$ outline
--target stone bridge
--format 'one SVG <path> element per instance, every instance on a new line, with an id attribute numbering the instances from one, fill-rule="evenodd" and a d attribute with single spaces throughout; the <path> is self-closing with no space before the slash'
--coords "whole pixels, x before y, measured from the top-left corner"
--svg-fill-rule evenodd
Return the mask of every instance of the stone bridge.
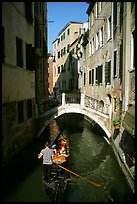
<path id="1" fill-rule="evenodd" d="M 63 114 L 71 113 L 75 113 L 82 114 L 86 116 L 90 119 L 96 122 L 104 131 L 105 132 L 108 139 L 111 137 L 111 108 L 108 103 L 105 104 L 101 101 L 96 100 L 89 97 L 87 97 L 83 94 L 79 95 L 73 94 L 67 94 L 63 93 L 61 98 L 60 99 L 60 105 L 49 110 L 45 112 L 38 116 L 37 115 L 38 124 L 39 124 L 37 137 L 41 137 L 40 136 L 45 128 L 47 127 L 50 122 Z"/>

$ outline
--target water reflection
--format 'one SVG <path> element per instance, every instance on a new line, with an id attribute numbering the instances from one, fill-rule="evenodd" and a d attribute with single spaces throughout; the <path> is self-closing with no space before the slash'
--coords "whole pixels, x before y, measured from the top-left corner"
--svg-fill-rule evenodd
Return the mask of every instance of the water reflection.
<path id="1" fill-rule="evenodd" d="M 102 188 L 98 188 L 90 184 L 79 178 L 76 178 L 77 182 L 68 186 L 68 189 L 63 199 L 67 202 L 83 202 L 94 202 L 125 201 L 132 201 L 132 194 L 127 185 L 124 177 L 119 168 L 118 164 L 110 146 L 106 142 L 102 136 L 97 134 L 93 133 L 92 129 L 89 123 L 85 122 L 82 134 L 78 133 L 69 134 L 71 151 L 71 155 L 69 163 L 71 170 L 81 175 L 86 178 L 99 184 L 101 184 Z"/>

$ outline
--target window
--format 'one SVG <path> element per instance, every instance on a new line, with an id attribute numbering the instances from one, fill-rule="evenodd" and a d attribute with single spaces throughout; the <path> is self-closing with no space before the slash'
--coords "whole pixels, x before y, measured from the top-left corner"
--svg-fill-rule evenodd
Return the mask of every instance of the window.
<path id="1" fill-rule="evenodd" d="M 61 49 L 61 56 L 63 56 L 63 49 Z"/>
<path id="2" fill-rule="evenodd" d="M 58 66 L 58 75 L 60 72 L 60 66 Z"/>
<path id="3" fill-rule="evenodd" d="M 86 84 L 86 73 L 84 73 L 84 87 Z"/>
<path id="4" fill-rule="evenodd" d="M 65 39 L 65 31 L 63 34 L 63 39 Z"/>
<path id="5" fill-rule="evenodd" d="M 101 65 L 99 66 L 98 67 L 98 83 L 102 83 L 102 70 L 103 66 Z"/>
<path id="6" fill-rule="evenodd" d="M 96 50 L 100 49 L 99 48 L 99 33 L 97 33 L 96 36 Z"/>
<path id="7" fill-rule="evenodd" d="M 60 51 L 58 51 L 58 60 L 60 57 Z"/>
<path id="8" fill-rule="evenodd" d="M 92 73 L 90 69 L 89 74 L 89 84 L 91 84 L 91 75 Z"/>
<path id="9" fill-rule="evenodd" d="M 91 54 L 94 54 L 94 39 L 93 37 L 91 44 Z"/>
<path id="10" fill-rule="evenodd" d="M 60 42 L 60 38 L 58 38 L 58 45 Z"/>
<path id="11" fill-rule="evenodd" d="M 96 73 L 95 71 L 96 76 L 95 74 L 96 79 L 95 77 L 96 86 L 98 83 L 98 67 L 96 67 Z"/>
<path id="12" fill-rule="evenodd" d="M 114 98 L 114 111 L 116 112 L 117 103 L 115 102 L 117 101 L 115 96 Z"/>
<path id="13" fill-rule="evenodd" d="M 17 62 L 17 66 L 23 68 L 23 45 L 22 40 L 17 37 L 16 38 L 16 50 Z"/>
<path id="14" fill-rule="evenodd" d="M 18 124 L 22 123 L 23 121 L 24 123 L 24 102 L 23 101 L 19 101 L 18 104 Z"/>
<path id="15" fill-rule="evenodd" d="M 92 79 L 91 84 L 94 85 L 94 69 L 92 69 Z"/>
<path id="16" fill-rule="evenodd" d="M 111 61 L 107 62 L 105 64 L 105 80 L 106 84 L 110 84 L 111 80 Z"/>
<path id="17" fill-rule="evenodd" d="M 82 28 L 79 28 L 79 35 L 83 34 L 85 32 L 85 28 L 84 27 L 80 27 Z"/>
<path id="18" fill-rule="evenodd" d="M 64 49 L 63 54 L 66 54 L 66 47 L 64 47 Z"/>
<path id="19" fill-rule="evenodd" d="M 61 72 L 65 71 L 63 69 L 63 65 L 61 65 Z"/>
<path id="20" fill-rule="evenodd" d="M 63 39 L 63 35 L 61 35 L 61 42 Z"/>
<path id="21" fill-rule="evenodd" d="M 67 30 L 67 35 L 70 35 L 70 29 Z"/>
<path id="22" fill-rule="evenodd" d="M 67 47 L 67 52 L 69 52 L 70 46 L 70 44 L 68 44 Z"/>
<path id="23" fill-rule="evenodd" d="M 108 19 L 108 39 L 110 39 L 111 35 L 111 15 Z"/>
<path id="24" fill-rule="evenodd" d="M 131 69 L 135 68 L 135 29 L 131 34 Z"/>
<path id="25" fill-rule="evenodd" d="M 114 53 L 114 61 L 113 74 L 114 78 L 116 75 L 116 70 L 117 58 L 117 50 L 115 50 Z"/>
<path id="26" fill-rule="evenodd" d="M 27 102 L 27 118 L 31 118 L 32 116 L 32 99 L 28 99 Z"/>

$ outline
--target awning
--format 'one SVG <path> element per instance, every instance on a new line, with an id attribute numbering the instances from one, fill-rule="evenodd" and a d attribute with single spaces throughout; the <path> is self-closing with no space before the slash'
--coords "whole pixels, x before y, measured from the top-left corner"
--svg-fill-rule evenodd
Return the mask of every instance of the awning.
<path id="1" fill-rule="evenodd" d="M 132 105 L 126 113 L 122 122 L 122 126 L 134 137 L 135 137 L 135 107 L 133 104 L 133 107 Z"/>

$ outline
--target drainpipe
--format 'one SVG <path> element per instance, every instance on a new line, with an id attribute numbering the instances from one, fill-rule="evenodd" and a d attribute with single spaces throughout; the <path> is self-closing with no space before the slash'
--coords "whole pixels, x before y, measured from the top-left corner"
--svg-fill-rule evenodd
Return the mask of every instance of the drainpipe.
<path id="1" fill-rule="evenodd" d="M 111 68 L 112 66 L 111 71 L 111 81 L 112 95 L 111 99 L 112 99 L 110 102 L 110 110 L 109 112 L 110 116 L 109 114 L 110 117 L 111 122 L 113 118 L 114 101 L 113 95 L 114 83 L 113 75 L 114 63 L 114 30 L 113 21 L 114 21 L 113 17 L 114 13 L 113 14 L 114 8 L 113 10 L 114 6 L 114 2 L 112 2 L 112 8 L 111 23 L 111 29 L 112 41 L 111 55 L 112 54 Z M 110 122 L 111 127 L 110 127 L 111 129 L 112 125 Z"/>

